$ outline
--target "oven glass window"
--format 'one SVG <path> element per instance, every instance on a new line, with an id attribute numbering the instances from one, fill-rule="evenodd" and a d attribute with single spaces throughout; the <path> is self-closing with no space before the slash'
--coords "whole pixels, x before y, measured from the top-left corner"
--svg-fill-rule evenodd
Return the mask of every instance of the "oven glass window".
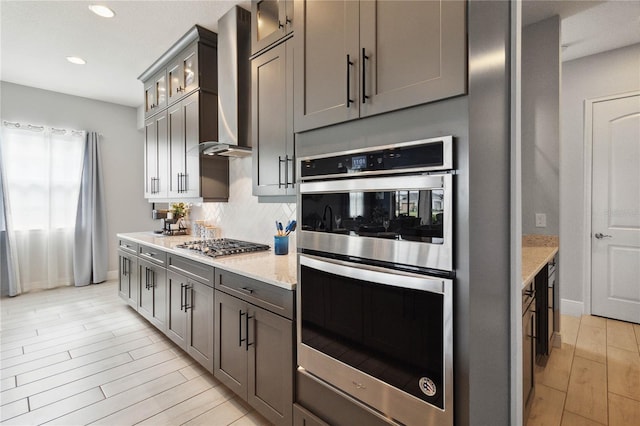
<path id="1" fill-rule="evenodd" d="M 442 294 L 365 282 L 303 266 L 301 268 L 301 287 L 302 343 L 440 408 L 443 408 L 443 308 L 444 298 Z M 435 395 L 429 397 L 420 387 L 420 380 L 428 377 L 435 389 Z"/>
<path id="2" fill-rule="evenodd" d="M 424 242 L 435 244 L 443 244 L 444 217 L 443 213 L 444 189 L 434 189 L 432 190 L 404 190 L 373 192 L 347 192 L 302 194 L 302 229 L 307 231 L 324 232 L 390 239 Z"/>

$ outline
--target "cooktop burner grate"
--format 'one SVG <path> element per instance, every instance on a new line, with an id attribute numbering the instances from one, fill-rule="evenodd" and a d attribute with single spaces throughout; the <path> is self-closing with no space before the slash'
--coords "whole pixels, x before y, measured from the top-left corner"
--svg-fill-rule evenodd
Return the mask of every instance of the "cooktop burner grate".
<path id="1" fill-rule="evenodd" d="M 246 253 L 269 250 L 270 247 L 268 245 L 242 241 L 232 239 L 223 238 L 219 239 L 201 240 L 188 241 L 176 246 L 178 248 L 188 249 L 196 251 L 211 257 L 218 257 L 236 254 Z"/>

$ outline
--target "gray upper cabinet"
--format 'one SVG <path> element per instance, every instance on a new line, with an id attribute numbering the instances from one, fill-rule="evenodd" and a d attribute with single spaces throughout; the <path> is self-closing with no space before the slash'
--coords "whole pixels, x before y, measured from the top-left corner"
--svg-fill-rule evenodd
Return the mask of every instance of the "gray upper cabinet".
<path id="1" fill-rule="evenodd" d="M 298 29 L 296 39 L 296 50 L 294 68 L 294 84 L 295 108 L 294 124 L 296 132 L 351 120 L 359 117 L 359 79 L 358 75 L 359 65 L 359 14 L 359 5 L 357 1 L 345 0 L 328 2 L 314 1 L 297 1 L 296 6 L 296 24 Z"/>
<path id="2" fill-rule="evenodd" d="M 178 54 L 167 68 L 168 90 L 169 105 L 173 103 L 194 90 L 199 87 L 198 45 L 197 43 L 194 43 Z"/>
<path id="3" fill-rule="evenodd" d="M 155 75 L 144 84 L 144 105 L 145 119 L 159 112 L 167 106 L 167 77 L 166 70 L 163 69 Z"/>
<path id="4" fill-rule="evenodd" d="M 293 112 L 293 77 L 292 46 L 290 41 L 286 41 L 261 54 L 252 61 L 252 114 L 253 120 L 252 133 L 253 157 L 253 194 L 258 196 L 295 195 Z"/>
<path id="5" fill-rule="evenodd" d="M 256 54 L 282 38 L 293 31 L 294 8 L 294 4 L 293 0 L 252 0 L 251 44 L 251 55 Z"/>
<path id="6" fill-rule="evenodd" d="M 196 133 L 198 128 L 198 109 L 199 93 L 194 93 L 179 103 L 168 108 L 169 136 L 169 174 L 170 178 L 169 197 L 197 197 L 199 193 L 199 162 L 198 139 L 187 140 L 188 126 L 194 126 Z M 191 173 L 187 173 L 187 165 L 188 161 L 191 168 Z M 193 121 L 187 125 L 187 120 Z M 192 136 L 194 132 L 190 132 Z"/>
<path id="7" fill-rule="evenodd" d="M 298 29 L 295 69 L 295 132 L 303 131 L 464 94 L 466 90 L 466 3 L 462 1 L 341 1 L 323 2 L 315 0 L 297 0 L 295 12 Z"/>
<path id="8" fill-rule="evenodd" d="M 145 109 L 147 104 L 153 105 L 145 124 L 145 198 L 154 201 L 172 201 L 180 199 L 201 199 L 205 201 L 228 201 L 228 159 L 223 157 L 212 157 L 200 155 L 198 146 L 201 142 L 218 140 L 217 113 L 218 104 L 217 89 L 217 34 L 196 25 L 179 40 L 161 57 L 139 77 L 145 85 Z"/>
<path id="9" fill-rule="evenodd" d="M 151 199 L 160 198 L 167 198 L 168 188 L 168 171 L 166 166 L 168 159 L 168 135 L 167 112 L 166 110 L 150 118 L 145 121 L 144 144 L 144 154 L 145 158 L 144 169 L 145 182 L 144 183 L 144 190 L 145 198 Z"/>

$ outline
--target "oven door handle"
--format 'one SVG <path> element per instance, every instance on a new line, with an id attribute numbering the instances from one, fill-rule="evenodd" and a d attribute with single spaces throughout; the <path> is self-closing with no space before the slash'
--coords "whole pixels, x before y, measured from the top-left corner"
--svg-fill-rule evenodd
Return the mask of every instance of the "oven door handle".
<path id="1" fill-rule="evenodd" d="M 320 193 L 342 193 L 356 191 L 371 192 L 388 191 L 446 189 L 451 188 L 452 180 L 452 173 L 441 173 L 443 174 L 419 175 L 406 175 L 402 176 L 361 178 L 305 182 L 300 184 L 300 191 L 303 194 Z"/>
<path id="2" fill-rule="evenodd" d="M 449 294 L 452 287 L 452 280 L 441 278 L 432 278 L 419 274 L 367 265 L 303 254 L 299 256 L 301 266 L 305 266 L 314 269 L 341 276 L 363 281 L 376 283 L 389 286 L 425 291 L 443 294 Z"/>

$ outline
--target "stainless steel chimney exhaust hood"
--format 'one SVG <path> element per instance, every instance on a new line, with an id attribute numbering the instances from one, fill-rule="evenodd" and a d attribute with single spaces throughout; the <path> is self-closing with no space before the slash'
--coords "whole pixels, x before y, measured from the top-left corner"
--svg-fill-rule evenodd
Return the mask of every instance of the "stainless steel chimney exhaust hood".
<path id="1" fill-rule="evenodd" d="M 208 141 L 200 143 L 200 152 L 209 155 L 217 155 L 233 157 L 245 157 L 251 155 L 251 106 L 250 45 L 250 25 L 251 15 L 249 11 L 235 6 L 218 21 L 218 137 L 219 141 Z"/>
<path id="2" fill-rule="evenodd" d="M 231 145 L 220 142 L 212 141 L 208 141 L 199 144 L 200 148 L 200 153 L 208 155 L 215 155 L 233 157 L 244 157 L 251 156 L 252 152 L 251 147 L 246 147 L 235 145 Z"/>

